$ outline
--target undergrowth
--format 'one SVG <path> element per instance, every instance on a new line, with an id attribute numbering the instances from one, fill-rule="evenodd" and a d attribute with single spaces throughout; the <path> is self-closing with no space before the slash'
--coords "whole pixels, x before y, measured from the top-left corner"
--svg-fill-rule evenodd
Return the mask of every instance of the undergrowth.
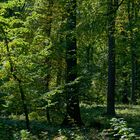
<path id="1" fill-rule="evenodd" d="M 123 140 L 126 136 L 127 135 L 131 137 L 135 140 L 135 131 L 137 139 L 139 139 L 138 137 L 140 133 L 140 127 L 139 129 L 140 119 L 140 106 L 121 105 L 117 105 L 116 108 L 117 118 L 111 121 L 111 124 L 110 122 L 110 118 L 105 115 L 104 114 L 106 110 L 106 107 L 102 105 L 101 106 L 93 105 L 86 105 L 82 104 L 81 109 L 82 119 L 85 125 L 83 127 L 79 128 L 79 127 L 68 128 L 62 127 L 59 123 L 61 122 L 54 123 L 50 125 L 45 121 L 32 120 L 31 123 L 31 132 L 27 132 L 25 126 L 25 121 L 23 120 L 14 120 L 10 118 L 1 118 L 0 121 L 0 140 L 97 140 L 118 139 Z M 104 132 L 106 131 L 104 130 L 108 130 L 107 132 L 111 137 L 106 136 Z M 122 119 L 116 119 L 118 118 L 124 118 Z M 129 137 L 127 140 L 131 140 Z M 57 120 L 57 118 L 54 119 Z"/>

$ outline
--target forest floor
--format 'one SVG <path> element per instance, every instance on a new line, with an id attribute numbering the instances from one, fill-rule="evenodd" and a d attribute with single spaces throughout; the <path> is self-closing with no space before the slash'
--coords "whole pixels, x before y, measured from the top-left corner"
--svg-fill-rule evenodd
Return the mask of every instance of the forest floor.
<path id="1" fill-rule="evenodd" d="M 0 140 L 20 140 L 21 136 L 21 134 L 23 138 L 21 140 L 72 140 L 107 140 L 103 138 L 102 138 L 101 134 L 103 129 L 109 128 L 110 126 L 109 124 L 110 118 L 105 115 L 104 115 L 106 108 L 105 106 L 101 105 L 88 105 L 82 104 L 81 107 L 81 111 L 82 119 L 85 125 L 86 126 L 84 126 L 80 128 L 76 127 L 70 128 L 65 128 L 57 124 L 48 125 L 46 122 L 34 120 L 35 121 L 31 121 L 31 131 L 30 135 L 29 133 L 25 131 L 21 131 L 19 130 L 25 129 L 25 121 L 5 118 L 0 118 Z M 134 129 L 136 134 L 140 137 L 140 106 L 138 105 L 117 105 L 116 108 L 116 117 L 120 117 L 127 121 L 128 125 L 128 127 L 130 127 Z"/>
<path id="2" fill-rule="evenodd" d="M 118 116 L 123 118 L 128 122 L 128 126 L 132 128 L 134 128 L 136 134 L 140 136 L 140 106 L 138 105 L 119 105 L 116 107 L 116 111 L 118 115 Z"/>

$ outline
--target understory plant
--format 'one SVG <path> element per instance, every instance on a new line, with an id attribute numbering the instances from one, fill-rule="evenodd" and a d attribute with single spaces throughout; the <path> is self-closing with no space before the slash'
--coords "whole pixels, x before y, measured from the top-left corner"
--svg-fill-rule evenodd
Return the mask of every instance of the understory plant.
<path id="1" fill-rule="evenodd" d="M 110 121 L 110 125 L 111 125 L 110 129 L 107 129 L 103 131 L 103 135 L 109 137 L 110 139 L 123 140 L 133 140 L 137 139 L 136 136 L 135 132 L 134 134 L 134 130 L 133 128 L 129 128 L 127 125 L 127 122 L 122 118 L 112 118 Z"/>

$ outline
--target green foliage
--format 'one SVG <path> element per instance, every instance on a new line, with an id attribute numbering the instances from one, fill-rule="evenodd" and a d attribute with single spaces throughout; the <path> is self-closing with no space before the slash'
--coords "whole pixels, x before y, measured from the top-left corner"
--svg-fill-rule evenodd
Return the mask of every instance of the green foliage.
<path id="1" fill-rule="evenodd" d="M 66 112 L 66 95 L 65 88 L 69 88 L 74 84 L 77 88 L 77 93 L 80 99 L 82 119 L 86 126 L 95 127 L 97 123 L 101 124 L 101 129 L 108 126 L 108 119 L 104 116 L 106 101 L 108 65 L 107 60 L 108 53 L 107 42 L 107 15 L 106 11 L 108 0 L 77 0 L 76 30 L 73 31 L 76 36 L 77 46 L 77 52 L 76 56 L 77 60 L 77 74 L 78 76 L 76 80 L 66 84 L 66 66 L 66 38 L 69 33 L 67 29 L 67 16 L 70 14 L 66 12 L 67 0 L 1 0 L 0 3 L 0 111 L 1 115 L 0 126 L 0 139 L 4 140 L 13 139 L 13 133 L 15 133 L 15 139 L 35 139 L 33 135 L 39 132 L 40 139 L 48 139 L 48 137 L 52 137 L 56 139 L 69 139 L 70 136 L 73 139 L 92 139 L 95 135 L 97 139 L 101 139 L 94 129 L 71 130 L 63 128 L 54 131 L 55 126 L 52 128 L 46 128 L 47 121 L 46 112 L 48 108 L 52 125 L 61 124 Z M 115 35 L 116 41 L 116 103 L 120 103 L 125 92 L 127 92 L 129 101 L 131 100 L 132 88 L 132 46 L 135 45 L 134 54 L 136 65 L 135 73 L 137 105 L 140 103 L 139 93 L 140 89 L 140 67 L 139 69 L 140 58 L 140 30 L 139 26 L 140 10 L 139 0 L 129 0 L 122 3 L 117 9 Z M 128 136 L 131 140 L 134 131 L 128 127 L 135 128 L 135 132 L 139 133 L 139 111 L 140 113 L 139 106 L 124 106 L 120 105 L 115 107 L 118 115 L 125 118 L 129 124 L 128 126 L 124 120 L 118 119 L 112 120 L 111 135 L 115 135 L 124 139 Z M 24 128 L 24 115 L 19 88 L 18 81 L 14 79 L 13 74 L 20 79 L 25 94 L 27 107 L 29 110 L 29 117 L 32 129 L 30 133 L 25 130 L 19 131 Z M 13 71 L 11 71 L 10 60 L 11 60 L 13 67 Z M 129 11 L 131 16 L 131 22 L 129 19 Z M 52 133 L 47 131 L 49 129 L 53 131 Z M 2 121 L 4 117 L 8 119 L 3 121 Z M 53 1 L 50 6 L 48 3 Z M 7 46 L 8 45 L 9 51 L 7 51 Z M 34 121 L 38 122 L 39 124 L 34 123 Z M 130 10 L 129 7 L 129 1 L 130 3 Z"/>
<path id="2" fill-rule="evenodd" d="M 21 133 L 15 133 L 14 136 L 14 140 L 20 140 L 18 139 L 23 140 L 38 140 L 38 138 L 37 137 L 32 135 L 31 133 L 26 130 L 25 131 L 24 129 L 19 132 Z"/>
<path id="3" fill-rule="evenodd" d="M 135 128 L 135 132 L 138 131 L 139 126 L 139 122 L 136 122 L 140 119 L 135 117 L 137 116 L 132 114 L 131 113 L 131 108 L 129 113 L 128 109 L 127 112 L 125 111 L 124 113 L 124 109 L 123 107 L 125 106 L 119 106 L 118 111 L 119 111 L 121 115 L 123 111 L 123 116 L 128 116 L 126 115 L 131 114 L 131 118 L 128 115 L 129 119 L 125 117 L 125 120 L 128 119 L 127 120 L 128 124 L 126 124 L 126 120 L 125 122 L 124 119 L 112 119 L 114 120 L 110 122 L 110 120 L 107 116 L 101 115 L 105 112 L 105 107 L 97 105 L 92 106 L 88 105 L 82 105 L 82 115 L 85 126 L 81 127 L 66 128 L 59 125 L 56 125 L 56 123 L 51 125 L 47 124 L 46 120 L 44 118 L 44 121 L 40 119 L 34 119 L 35 116 L 36 118 L 36 114 L 32 113 L 31 127 L 31 131 L 29 133 L 25 128 L 25 121 L 19 119 L 21 118 L 13 118 L 7 119 L 1 118 L 0 121 L 0 136 L 1 140 L 21 140 L 21 138 L 23 138 L 29 140 L 37 140 L 56 139 L 60 138 L 63 140 L 68 139 L 78 140 L 76 139 L 84 140 L 82 139 L 91 140 L 96 140 L 94 139 L 101 140 L 105 140 L 109 138 L 110 139 L 118 138 L 117 136 L 115 137 L 112 135 L 117 134 L 118 130 L 119 130 L 123 131 L 119 133 L 122 136 L 125 132 L 129 135 L 132 129 L 128 129 L 130 128 L 127 126 L 133 125 L 133 128 Z M 101 129 L 97 131 L 97 122 L 101 124 Z M 133 106 L 133 110 L 134 110 L 138 113 L 140 112 L 136 109 L 138 109 L 138 105 L 137 108 Z M 62 117 L 57 114 L 57 119 L 58 123 L 60 118 Z M 111 123 L 112 127 L 108 129 L 110 127 L 109 122 Z M 118 127 L 118 129 L 114 130 L 115 127 Z M 101 131 L 105 128 L 104 132 Z M 138 128 L 134 126 L 138 125 Z M 129 107 L 125 107 L 125 108 L 129 109 L 127 108 Z M 139 134 L 139 132 L 136 133 Z M 23 115 L 22 118 L 23 119 Z"/>
<path id="4" fill-rule="evenodd" d="M 131 140 L 136 139 L 136 134 L 134 133 L 134 129 L 130 128 L 128 128 L 127 123 L 123 118 L 117 118 L 119 119 L 115 118 L 112 118 L 110 121 L 111 128 L 107 130 L 104 130 L 103 134 L 104 133 L 108 133 L 105 135 L 107 135 L 112 138 L 115 138 L 121 140 Z"/>

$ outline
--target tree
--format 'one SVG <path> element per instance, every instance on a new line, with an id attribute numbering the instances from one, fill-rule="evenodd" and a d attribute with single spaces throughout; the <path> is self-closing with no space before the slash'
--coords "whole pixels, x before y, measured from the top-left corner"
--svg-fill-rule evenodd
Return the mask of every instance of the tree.
<path id="1" fill-rule="evenodd" d="M 137 44 L 135 40 L 136 40 L 136 34 L 134 30 L 137 18 L 137 13 L 135 1 L 132 1 L 128 0 L 127 4 L 128 8 L 128 21 L 130 34 L 129 39 L 129 43 L 131 51 L 131 82 L 132 80 L 131 85 L 131 103 L 135 104 L 136 103 L 136 99 L 137 83 L 137 62 L 138 64 L 137 59 L 137 54 L 136 52 L 137 48 Z"/>
<path id="2" fill-rule="evenodd" d="M 22 104 L 23 111 L 25 115 L 26 125 L 27 130 L 30 131 L 30 127 L 29 120 L 27 102 L 25 94 L 23 88 L 23 79 L 21 78 L 20 71 L 17 70 L 18 68 L 13 59 L 17 58 L 16 59 L 18 63 L 19 60 L 17 59 L 21 52 L 19 52 L 15 49 L 16 50 L 12 49 L 18 47 L 18 45 L 24 47 L 20 44 L 25 43 L 20 37 L 21 34 L 16 36 L 14 32 L 14 30 L 18 30 L 22 32 L 23 22 L 21 19 L 23 18 L 24 14 L 23 15 L 23 16 L 19 13 L 22 12 L 24 12 L 24 0 L 20 2 L 14 1 L 9 1 L 6 3 L 2 3 L 4 4 L 6 4 L 2 7 L 4 11 L 1 16 L 0 18 L 4 20 L 2 21 L 1 19 L 0 24 L 0 30 L 2 37 L 1 41 L 3 42 L 4 49 L 6 53 L 5 61 L 8 61 L 9 65 L 9 69 L 10 73 L 8 79 L 10 80 L 8 81 L 13 80 L 17 83 L 18 87 L 18 92 L 20 93 Z M 14 50 L 16 53 L 13 55 Z M 20 40 L 22 42 L 17 42 Z M 11 20 L 12 18 L 12 22 L 10 22 Z M 7 32 L 9 31 L 10 33 Z"/>
<path id="3" fill-rule="evenodd" d="M 63 122 L 64 125 L 70 125 L 73 123 L 78 124 L 76 125 L 81 125 L 82 123 L 80 113 L 79 101 L 77 92 L 78 90 L 78 85 L 76 84 L 77 72 L 77 60 L 76 53 L 77 49 L 76 36 L 76 32 L 75 34 L 76 28 L 76 0 L 68 0 L 66 4 L 67 20 L 67 27 L 68 31 L 66 37 L 66 85 L 66 96 L 67 104 L 66 111 L 66 115 Z"/>
<path id="4" fill-rule="evenodd" d="M 8 57 L 8 59 L 10 66 L 10 70 L 12 78 L 14 78 L 15 81 L 18 82 L 18 86 L 21 97 L 23 108 L 24 114 L 25 112 L 26 126 L 28 131 L 30 131 L 30 127 L 28 114 L 28 110 L 26 102 L 26 100 L 24 92 L 22 85 L 22 80 L 17 77 L 15 73 L 15 69 L 17 68 L 13 65 L 13 62 L 11 58 L 11 54 L 9 48 L 9 43 L 7 38 L 7 34 L 6 36 L 4 29 L 3 31 L 3 28 L 1 28 L 1 33 L 3 34 L 4 40 L 5 45 Z"/>
<path id="5" fill-rule="evenodd" d="M 107 30 L 108 34 L 108 84 L 107 101 L 107 114 L 110 115 L 115 115 L 115 23 L 116 13 L 117 9 L 116 9 L 118 5 L 118 0 L 108 0 L 108 18 L 107 16 L 108 23 L 107 27 L 108 31 Z"/>
<path id="6" fill-rule="evenodd" d="M 40 22 L 42 22 L 43 19 L 44 20 L 46 21 L 46 24 L 40 23 L 42 24 L 42 31 L 43 29 L 42 34 L 43 32 L 45 37 L 45 34 L 49 41 L 50 40 L 49 44 L 51 41 L 51 29 L 53 17 L 53 12 L 52 14 L 53 10 L 52 11 L 53 7 L 53 0 L 44 1 L 44 0 L 40 2 L 44 5 L 43 7 L 41 4 L 40 8 L 39 6 L 37 11 L 40 15 L 41 14 L 44 12 L 42 11 L 43 9 L 46 15 L 42 19 Z M 49 85 L 51 77 L 51 71 L 50 73 L 51 65 L 51 61 L 47 56 L 45 59 L 46 69 L 46 71 L 48 71 L 46 74 L 45 79 L 44 77 L 45 85 L 45 89 L 46 91 L 44 92 L 49 92 Z M 48 103 L 47 101 L 44 103 L 48 104 L 45 106 L 47 106 L 46 108 L 46 112 L 48 123 L 51 123 L 50 115 L 49 110 Z M 44 7 L 45 5 L 45 9 Z"/>

